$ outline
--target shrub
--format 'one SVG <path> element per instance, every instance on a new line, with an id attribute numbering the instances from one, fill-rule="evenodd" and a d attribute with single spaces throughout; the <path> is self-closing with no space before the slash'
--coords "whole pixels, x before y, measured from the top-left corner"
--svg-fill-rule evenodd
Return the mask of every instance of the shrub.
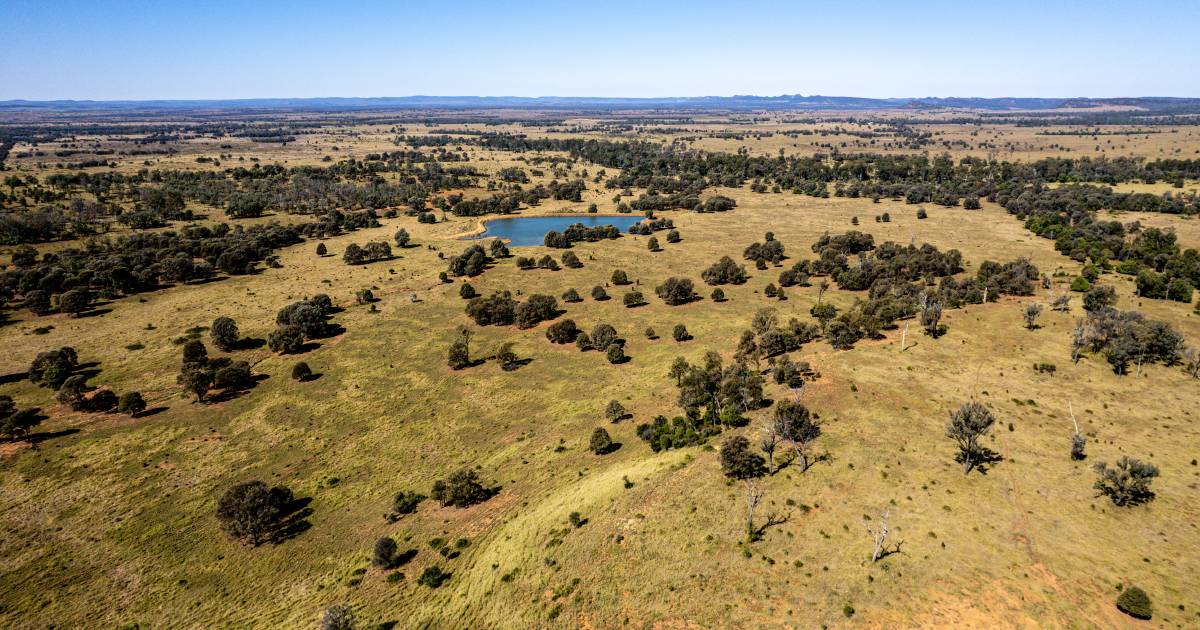
<path id="1" fill-rule="evenodd" d="M 1111 468 L 1104 462 L 1097 463 L 1095 467 L 1098 477 L 1094 487 L 1102 495 L 1108 496 L 1116 506 L 1131 506 L 1147 502 L 1153 499 L 1156 495 L 1149 489 L 1153 479 L 1159 475 L 1159 470 L 1153 465 L 1130 457 L 1123 457 Z"/>
<path id="2" fill-rule="evenodd" d="M 639 291 L 630 291 L 623 296 L 623 303 L 625 307 L 632 308 L 646 304 L 643 294 Z"/>
<path id="3" fill-rule="evenodd" d="M 29 379 L 33 382 L 57 390 L 71 374 L 78 364 L 77 352 L 72 347 L 63 347 L 58 349 L 39 353 L 33 361 L 28 371 Z"/>
<path id="4" fill-rule="evenodd" d="M 581 302 L 582 299 L 577 291 L 573 288 L 570 288 L 563 292 L 561 296 L 564 302 L 569 303 L 574 303 Z"/>
<path id="5" fill-rule="evenodd" d="M 433 588 L 438 588 L 450 578 L 451 573 L 445 572 L 436 564 L 425 569 L 421 574 L 417 580 L 419 584 Z"/>
<path id="6" fill-rule="evenodd" d="M 317 244 L 316 251 L 317 256 L 323 256 L 327 255 L 327 248 L 326 244 L 322 242 Z"/>
<path id="7" fill-rule="evenodd" d="M 346 604 L 330 605 L 324 612 L 320 621 L 319 630 L 355 630 L 355 616 L 350 605 Z"/>
<path id="8" fill-rule="evenodd" d="M 565 267 L 573 269 L 583 268 L 583 264 L 575 253 L 570 251 L 568 251 L 563 253 L 561 257 L 562 263 Z"/>
<path id="9" fill-rule="evenodd" d="M 502 292 L 494 292 L 490 297 L 476 297 L 470 300 L 466 307 L 466 312 L 479 326 L 494 325 L 508 325 L 513 323 L 516 318 L 517 302 L 507 290 Z"/>
<path id="10" fill-rule="evenodd" d="M 11 397 L 0 395 L 0 437 L 7 439 L 18 439 L 26 436 L 31 429 L 42 422 L 43 416 L 35 409 L 28 409 L 18 410 Z"/>
<path id="11" fill-rule="evenodd" d="M 726 297 L 722 289 L 721 288 L 717 288 L 712 291 L 711 298 L 715 302 L 721 302 L 725 301 Z"/>
<path id="12" fill-rule="evenodd" d="M 293 367 L 291 373 L 292 378 L 297 381 L 304 381 L 310 378 L 313 373 L 311 369 L 306 362 L 301 361 L 296 363 Z"/>
<path id="13" fill-rule="evenodd" d="M 582 516 L 578 511 L 573 511 L 568 516 L 568 523 L 574 528 L 578 529 L 587 523 L 587 519 Z"/>
<path id="14" fill-rule="evenodd" d="M 118 406 L 119 402 L 118 396 L 111 390 L 107 389 L 103 389 L 94 393 L 87 401 L 87 409 L 94 412 L 108 412 L 113 410 Z"/>
<path id="15" fill-rule="evenodd" d="M 701 277 L 703 281 L 710 285 L 731 284 L 741 284 L 747 281 L 749 276 L 744 267 L 739 265 L 728 256 L 725 256 L 701 273 Z"/>
<path id="16" fill-rule="evenodd" d="M 1081 276 L 1076 276 L 1070 284 L 1070 290 L 1078 292 L 1087 292 L 1091 287 L 1091 283 Z"/>
<path id="17" fill-rule="evenodd" d="M 412 239 L 406 229 L 400 228 L 394 235 L 394 240 L 398 248 L 406 248 Z"/>
<path id="18" fill-rule="evenodd" d="M 460 285 L 459 293 L 459 297 L 463 299 L 471 299 L 478 296 L 478 294 L 472 285 L 467 282 Z"/>
<path id="19" fill-rule="evenodd" d="M 608 432 L 603 427 L 597 427 L 592 434 L 589 443 L 589 447 L 592 452 L 598 455 L 607 453 L 613 448 L 613 442 Z"/>
<path id="20" fill-rule="evenodd" d="M 593 300 L 598 301 L 604 301 L 610 298 L 609 297 L 604 288 L 598 285 L 591 290 L 591 296 Z"/>
<path id="21" fill-rule="evenodd" d="M 142 396 L 139 392 L 133 391 L 121 395 L 117 405 L 118 412 L 135 417 L 146 410 L 147 405 Z"/>
<path id="22" fill-rule="evenodd" d="M 1119 610 L 1131 616 L 1139 619 L 1148 620 L 1152 618 L 1152 604 L 1148 595 L 1141 588 L 1134 586 L 1130 586 L 1125 588 L 1118 597 L 1116 601 L 1116 605 Z"/>
<path id="23" fill-rule="evenodd" d="M 678 342 L 688 341 L 692 338 L 684 324 L 681 323 L 674 326 L 672 334 L 674 340 Z"/>
<path id="24" fill-rule="evenodd" d="M 529 296 L 527 301 L 518 305 L 514 312 L 514 320 L 518 328 L 525 329 L 532 328 L 542 321 L 550 320 L 558 316 L 558 306 L 557 301 L 553 296 L 535 294 Z"/>
<path id="25" fill-rule="evenodd" d="M 621 345 L 616 343 L 609 345 L 606 353 L 607 359 L 611 364 L 619 364 L 625 362 L 627 358 Z"/>
<path id="26" fill-rule="evenodd" d="M 622 270 L 613 270 L 610 280 L 612 284 L 620 286 L 630 284 L 626 273 Z"/>

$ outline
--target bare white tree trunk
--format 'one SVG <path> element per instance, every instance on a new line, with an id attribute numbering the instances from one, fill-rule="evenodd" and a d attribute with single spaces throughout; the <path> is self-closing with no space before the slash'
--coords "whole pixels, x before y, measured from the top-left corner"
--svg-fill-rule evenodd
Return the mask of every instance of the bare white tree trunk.
<path id="1" fill-rule="evenodd" d="M 884 550 L 886 539 L 890 532 L 889 520 L 889 511 L 885 509 L 879 520 L 879 525 L 873 528 L 870 522 L 864 517 L 864 525 L 868 532 L 872 537 L 874 546 L 871 561 L 874 562 L 878 560 Z"/>

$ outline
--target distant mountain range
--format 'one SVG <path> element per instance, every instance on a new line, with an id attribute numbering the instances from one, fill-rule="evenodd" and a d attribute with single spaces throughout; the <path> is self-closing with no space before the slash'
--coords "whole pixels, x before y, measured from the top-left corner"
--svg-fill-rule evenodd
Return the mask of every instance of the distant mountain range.
<path id="1" fill-rule="evenodd" d="M 1175 113 L 1183 111 L 1200 112 L 1200 98 L 1150 97 L 1106 98 L 973 98 L 969 97 L 871 98 L 838 96 L 802 95 L 761 96 L 737 95 L 726 96 L 639 98 L 603 97 L 421 96 L 359 98 L 355 97 L 180 100 L 109 101 L 65 100 L 41 101 L 19 100 L 0 101 L 0 110 L 46 110 L 69 111 L 177 109 L 247 109 L 340 110 L 423 109 L 683 109 L 750 110 L 837 110 L 924 109 L 952 108 L 999 111 L 1092 108 L 1116 106 Z"/>

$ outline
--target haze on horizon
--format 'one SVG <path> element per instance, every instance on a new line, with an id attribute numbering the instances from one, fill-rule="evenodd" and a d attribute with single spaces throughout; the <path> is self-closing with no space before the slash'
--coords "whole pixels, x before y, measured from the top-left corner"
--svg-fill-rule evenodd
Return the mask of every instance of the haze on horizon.
<path id="1" fill-rule="evenodd" d="M 871 0 L 833 9 L 819 2 L 781 3 L 753 0 L 734 8 L 712 1 L 661 3 L 651 8 L 630 2 L 564 6 L 542 1 L 509 6 L 471 0 L 463 3 L 308 2 L 210 3 L 101 2 L 8 0 L 0 9 L 0 36 L 7 44 L 0 66 L 0 100 L 113 100 L 347 97 L 442 95 L 646 97 L 806 94 L 872 97 L 1051 97 L 1200 96 L 1200 44 L 1192 34 L 1200 19 L 1200 3 L 1177 0 L 1151 0 L 1132 7 L 1115 2 L 1013 1 L 1004 10 L 946 2 L 900 3 Z"/>

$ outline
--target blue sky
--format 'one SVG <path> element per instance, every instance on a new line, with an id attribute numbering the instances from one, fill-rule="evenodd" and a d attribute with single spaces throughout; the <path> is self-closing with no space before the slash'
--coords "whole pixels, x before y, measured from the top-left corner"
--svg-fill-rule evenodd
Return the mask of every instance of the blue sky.
<path id="1" fill-rule="evenodd" d="M 951 2 L 761 2 L 468 2 L 146 1 L 0 0 L 0 99 L 158 99 L 436 95 L 679 96 L 788 93 L 865 96 L 1200 96 L 1200 0 Z"/>

